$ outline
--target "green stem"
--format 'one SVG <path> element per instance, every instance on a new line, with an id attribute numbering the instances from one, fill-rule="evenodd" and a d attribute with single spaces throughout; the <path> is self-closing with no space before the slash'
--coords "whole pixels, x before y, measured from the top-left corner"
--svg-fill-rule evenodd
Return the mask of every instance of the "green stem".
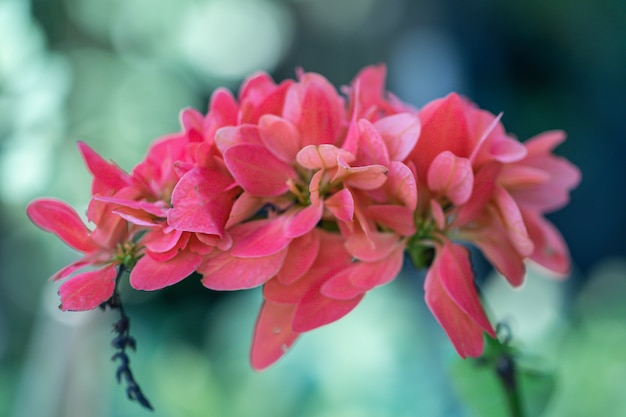
<path id="1" fill-rule="evenodd" d="M 523 409 L 519 382 L 517 376 L 517 368 L 514 356 L 510 347 L 496 338 L 491 340 L 492 347 L 495 352 L 495 370 L 505 394 L 508 405 L 510 417 L 526 417 Z"/>

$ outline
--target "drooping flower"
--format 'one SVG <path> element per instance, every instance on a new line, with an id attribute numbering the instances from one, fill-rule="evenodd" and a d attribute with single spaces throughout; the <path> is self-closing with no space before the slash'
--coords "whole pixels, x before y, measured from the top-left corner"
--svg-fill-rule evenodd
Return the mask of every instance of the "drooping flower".
<path id="1" fill-rule="evenodd" d="M 61 309 L 77 311 L 94 309 L 106 301 L 113 295 L 117 273 L 116 269 L 120 264 L 131 268 L 136 261 L 137 249 L 134 239 L 137 229 L 131 227 L 122 219 L 108 210 L 105 204 L 95 202 L 89 206 L 88 217 L 97 226 L 92 230 L 88 229 L 76 211 L 63 201 L 43 197 L 32 202 L 27 206 L 27 214 L 32 222 L 42 229 L 55 234 L 66 244 L 79 252 L 83 253 L 83 257 L 58 271 L 50 278 L 55 281 L 70 277 L 60 287 Z M 79 149 L 93 176 L 92 190 L 97 193 L 110 194 L 126 186 L 131 182 L 130 177 L 115 165 L 105 161 L 83 143 L 79 143 Z M 96 269 L 75 274 L 80 269 L 86 267 L 95 267 Z"/>
<path id="2" fill-rule="evenodd" d="M 542 217 L 546 210 L 560 206 L 579 179 L 578 171 L 568 162 L 549 155 L 558 139 L 553 133 L 546 133 L 524 144 L 507 135 L 499 117 L 478 108 L 474 104 L 455 94 L 433 101 L 419 111 L 423 134 L 405 162 L 415 167 L 420 201 L 416 214 L 417 233 L 412 238 L 407 249 L 415 261 L 429 267 L 425 287 L 427 304 L 446 332 L 461 356 L 478 356 L 482 351 L 483 343 L 482 330 L 493 336 L 493 330 L 484 316 L 473 287 L 473 280 L 466 249 L 450 240 L 462 240 L 476 245 L 497 270 L 514 286 L 521 285 L 525 274 L 525 260 L 530 259 L 558 273 L 565 273 L 569 268 L 567 249 L 557 230 Z M 434 253 L 434 260 L 423 254 Z"/>

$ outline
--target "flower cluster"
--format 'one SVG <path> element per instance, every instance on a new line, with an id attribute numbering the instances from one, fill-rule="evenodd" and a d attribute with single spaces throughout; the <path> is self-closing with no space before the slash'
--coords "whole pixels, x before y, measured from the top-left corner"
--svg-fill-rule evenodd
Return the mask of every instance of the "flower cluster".
<path id="1" fill-rule="evenodd" d="M 215 290 L 239 290 L 263 286 L 263 301 L 252 340 L 251 362 L 254 369 L 264 369 L 280 358 L 301 334 L 338 320 L 355 308 L 369 290 L 392 281 L 401 270 L 405 252 L 417 266 L 428 268 L 424 285 L 426 302 L 462 357 L 481 355 L 484 332 L 495 335 L 475 289 L 467 243 L 474 244 L 513 286 L 521 285 L 528 259 L 560 275 L 567 274 L 570 264 L 567 247 L 558 231 L 543 215 L 565 205 L 581 174 L 571 163 L 551 153 L 564 138 L 562 131 L 545 132 L 523 143 L 508 135 L 497 117 L 454 93 L 433 101 L 417 111 L 384 90 L 385 67 L 374 66 L 363 69 L 340 94 L 321 74 L 299 72 L 297 78 L 277 84 L 264 72 L 246 79 L 237 98 L 224 88 L 214 91 L 206 116 L 190 108 L 181 114 L 182 131 L 157 140 L 130 174 L 102 158 L 83 142 L 77 145 L 93 178 L 92 196 L 86 216 L 95 227 L 89 230 L 71 206 L 53 199 L 37 199 L 26 208 L 30 219 L 41 228 L 54 233 L 85 256 L 55 274 L 52 279 L 66 279 L 59 289 L 62 310 L 89 310 L 107 302 L 115 291 L 117 266 L 130 269 L 130 284 L 138 290 L 157 290 L 177 283 L 197 271 L 206 287 Z M 79 268 L 92 266 L 88 272 L 76 273 Z"/>

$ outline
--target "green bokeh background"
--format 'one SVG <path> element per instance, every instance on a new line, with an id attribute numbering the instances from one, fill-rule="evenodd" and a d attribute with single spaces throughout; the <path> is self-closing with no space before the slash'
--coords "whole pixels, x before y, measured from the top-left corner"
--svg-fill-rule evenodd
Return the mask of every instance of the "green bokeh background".
<path id="1" fill-rule="evenodd" d="M 110 326 L 117 318 L 110 312 L 60 313 L 55 285 L 45 279 L 78 255 L 29 223 L 23 211 L 30 199 L 45 195 L 65 199 L 82 212 L 87 207 L 90 179 L 75 148 L 76 140 L 82 140 L 129 171 L 156 137 L 179 130 L 178 113 L 188 105 L 205 112 L 211 92 L 220 85 L 236 91 L 245 75 L 264 69 L 278 80 L 295 75 L 295 67 L 322 73 L 337 86 L 345 84 L 365 65 L 386 62 L 389 89 L 415 107 L 455 90 L 495 113 L 503 112 L 504 126 L 523 140 L 545 129 L 566 129 L 569 140 L 556 151 L 581 167 L 584 179 L 568 207 L 550 216 L 570 244 L 575 269 L 568 281 L 556 282 L 532 270 L 523 289 L 511 290 L 476 256 L 475 266 L 492 320 L 509 324 L 523 377 L 522 398 L 530 415 L 574 417 L 626 415 L 626 303 L 626 163 L 626 2 L 620 0 L 516 1 L 476 0 L 0 0 L 0 416 L 77 417 L 139 416 L 151 414 L 125 399 L 124 388 L 115 384 Z M 139 350 L 130 359 L 137 379 L 156 409 L 154 416 L 328 416 L 337 417 L 412 416 L 505 416 L 506 412 L 493 368 L 459 359 L 423 303 L 423 273 L 407 268 L 394 283 L 371 292 L 353 313 L 336 323 L 305 335 L 285 358 L 263 374 L 251 371 L 247 359 L 252 329 L 261 298 L 259 290 L 224 294 L 209 292 L 194 277 L 156 294 L 123 289 Z"/>

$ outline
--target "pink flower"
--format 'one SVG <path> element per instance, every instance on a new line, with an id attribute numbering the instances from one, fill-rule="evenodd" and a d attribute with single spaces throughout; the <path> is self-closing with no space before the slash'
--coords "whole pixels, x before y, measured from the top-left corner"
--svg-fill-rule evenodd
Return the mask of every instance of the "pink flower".
<path id="1" fill-rule="evenodd" d="M 468 250 L 464 247 L 444 239 L 443 245 L 437 245 L 435 260 L 429 268 L 424 285 L 426 303 L 440 324 L 444 329 L 461 357 L 476 357 L 481 355 L 483 350 L 483 331 L 495 338 L 495 332 L 484 312 L 474 285 Z"/>
<path id="2" fill-rule="evenodd" d="M 569 268 L 569 258 L 566 245 L 557 230 L 542 217 L 544 212 L 561 206 L 567 201 L 568 193 L 579 181 L 579 171 L 568 162 L 549 153 L 564 136 L 557 133 L 545 133 L 523 145 L 508 136 L 498 116 L 494 116 L 455 94 L 428 103 L 419 113 L 423 128 L 420 139 L 405 162 L 415 168 L 420 198 L 416 214 L 417 232 L 409 241 L 407 250 L 416 262 L 428 265 L 427 254 L 434 247 L 435 257 L 428 270 L 425 286 L 427 304 L 446 332 L 461 356 L 479 356 L 483 350 L 483 330 L 493 336 L 493 329 L 486 318 L 474 289 L 467 250 L 449 239 L 463 240 L 475 244 L 493 265 L 513 286 L 521 285 L 525 274 L 525 260 L 530 259 L 558 273 L 566 273 Z"/>
<path id="3" fill-rule="evenodd" d="M 199 270 L 204 276 L 203 283 L 213 289 L 235 289 L 259 285 L 273 276 L 268 272 L 233 281 L 232 275 L 222 273 L 231 269 L 254 272 L 247 264 L 273 265 L 269 272 L 280 266 L 281 258 L 293 240 L 311 233 L 319 223 L 352 223 L 355 213 L 355 192 L 380 188 L 387 180 L 388 166 L 376 163 L 370 155 L 367 161 L 359 161 L 358 146 L 362 139 L 373 134 L 378 138 L 377 146 L 385 146 L 383 139 L 372 124 L 363 119 L 360 126 L 352 125 L 352 137 L 348 141 L 344 127 L 348 122 L 343 100 L 327 80 L 317 74 L 301 73 L 299 82 L 290 84 L 286 91 L 284 108 L 280 115 L 266 114 L 260 116 L 257 123 L 223 128 L 217 131 L 215 141 L 223 157 L 224 163 L 243 192 L 233 207 L 231 219 L 244 220 L 265 206 L 269 212 L 267 218 L 239 224 L 235 221 L 229 222 L 229 232 L 233 234 L 233 245 L 227 254 L 209 256 Z M 383 163 L 390 165 L 389 150 L 375 151 Z M 411 121 L 400 117 L 396 122 L 412 133 Z M 402 144 L 395 144 L 391 151 L 398 154 L 409 153 Z M 381 132 L 393 131 L 392 124 L 381 122 Z M 349 142 L 352 152 L 341 147 L 343 142 Z"/>
<path id="4" fill-rule="evenodd" d="M 96 266 L 97 270 L 75 275 L 60 286 L 62 309 L 91 309 L 106 301 L 115 292 L 116 266 L 131 268 L 130 283 L 136 289 L 155 290 L 175 284 L 196 271 L 202 275 L 202 285 L 215 290 L 242 290 L 263 285 L 264 301 L 258 317 L 251 350 L 252 367 L 263 370 L 281 357 L 301 334 L 340 319 L 357 306 L 368 291 L 393 281 L 401 270 L 406 252 L 418 267 L 428 267 L 424 285 L 426 303 L 462 357 L 481 355 L 484 332 L 494 337 L 494 330 L 482 307 L 474 285 L 468 249 L 458 241 L 475 245 L 513 286 L 522 284 L 527 259 L 560 275 L 568 273 L 570 264 L 567 246 L 558 231 L 543 215 L 566 204 L 581 175 L 576 167 L 551 153 L 564 138 L 563 132 L 546 132 L 522 144 L 507 134 L 499 118 L 454 93 L 415 110 L 384 90 L 385 68 L 381 65 L 364 68 L 340 94 L 322 75 L 298 71 L 297 78 L 277 84 L 264 72 L 247 78 L 236 97 L 225 88 L 214 91 L 206 115 L 190 108 L 181 113 L 182 131 L 157 140 L 129 175 L 82 143 L 78 146 L 94 179 L 87 217 L 96 227 L 90 231 L 67 204 L 51 199 L 36 200 L 26 209 L 32 221 L 85 255 L 52 277 L 65 278 L 84 266 Z"/>
<path id="5" fill-rule="evenodd" d="M 73 275 L 59 287 L 61 299 L 61 310 L 89 310 L 97 307 L 112 296 L 116 285 L 117 267 L 121 265 L 132 266 L 137 256 L 134 238 L 137 229 L 129 226 L 123 219 L 107 210 L 106 204 L 94 202 L 89 207 L 88 216 L 97 226 L 92 230 L 87 228 L 74 209 L 62 201 L 47 198 L 35 200 L 28 205 L 27 213 L 31 221 L 44 230 L 55 234 L 70 247 L 82 253 L 83 257 L 60 270 L 50 278 L 55 281 L 68 277 L 80 269 L 89 266 L 97 267 L 98 269 Z M 94 177 L 92 188 L 93 192 L 108 195 L 130 184 L 130 178 L 115 165 L 104 161 L 82 142 L 78 144 L 83 157 Z"/>

